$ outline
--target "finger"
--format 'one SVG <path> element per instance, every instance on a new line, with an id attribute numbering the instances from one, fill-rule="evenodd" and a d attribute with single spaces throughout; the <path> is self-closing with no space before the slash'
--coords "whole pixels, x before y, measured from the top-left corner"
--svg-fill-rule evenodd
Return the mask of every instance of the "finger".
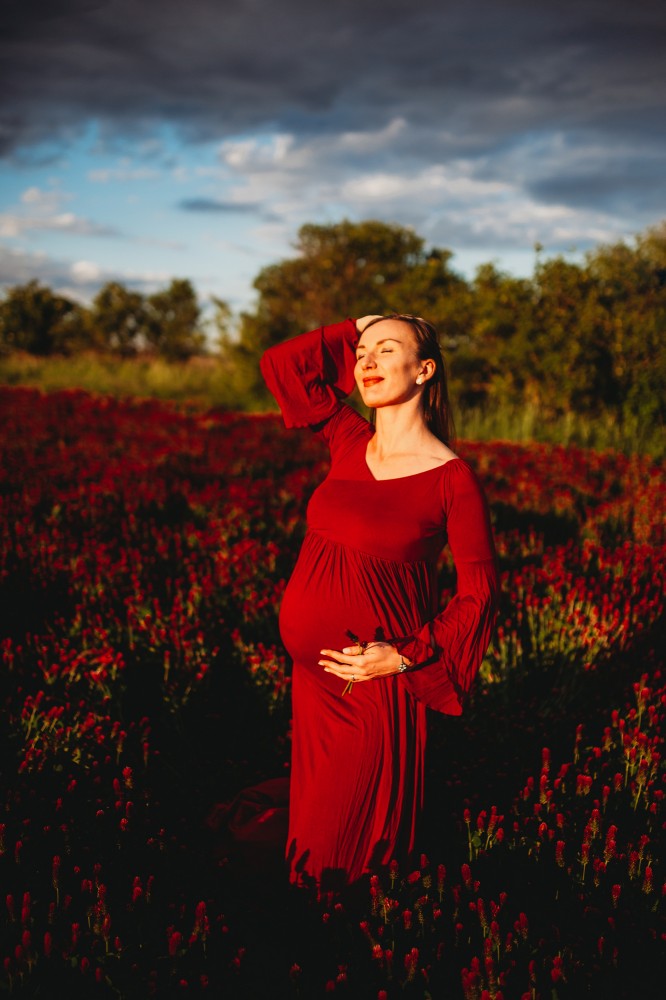
<path id="1" fill-rule="evenodd" d="M 371 678 L 355 671 L 349 667 L 341 667 L 337 665 L 324 667 L 324 672 L 330 673 L 348 682 L 352 681 L 356 683 L 370 679 Z"/>
<path id="2" fill-rule="evenodd" d="M 334 672 L 340 676 L 343 676 L 349 679 L 353 676 L 359 678 L 365 675 L 367 668 L 359 662 L 359 657 L 352 658 L 355 662 L 348 663 L 344 662 L 339 659 L 331 659 L 323 658 L 317 661 L 320 666 L 324 667 L 325 671 Z M 335 654 L 339 657 L 341 654 Z"/>
<path id="3" fill-rule="evenodd" d="M 345 672 L 339 669 L 336 665 L 330 666 L 324 666 L 324 672 L 329 673 L 347 681 L 351 680 L 351 674 L 345 674 Z"/>
<path id="4" fill-rule="evenodd" d="M 318 661 L 318 665 L 323 667 L 326 669 L 333 670 L 337 671 L 341 665 L 338 661 L 334 660 L 326 659 L 321 659 Z M 346 664 L 346 669 L 349 669 Z"/>
<path id="5" fill-rule="evenodd" d="M 343 651 L 340 651 L 328 649 L 323 649 L 319 651 L 321 656 L 332 658 L 338 663 L 345 663 L 349 665 L 358 665 L 359 659 L 359 654 L 348 654 Z"/>
<path id="6" fill-rule="evenodd" d="M 357 679 L 365 679 L 365 675 L 362 669 L 357 664 L 356 666 L 345 664 L 330 660 L 319 660 L 318 664 L 323 667 L 325 672 L 330 672 L 349 680 L 353 677 Z"/>
<path id="7" fill-rule="evenodd" d="M 346 680 L 351 680 L 352 672 L 347 668 L 342 669 L 339 664 L 331 662 L 324 662 L 321 664 L 323 667 L 325 672 L 333 674 Z"/>
<path id="8" fill-rule="evenodd" d="M 360 644 L 356 644 L 356 645 L 348 647 L 344 647 L 342 650 L 343 653 L 351 655 L 360 655 L 364 652 L 364 648 Z"/>

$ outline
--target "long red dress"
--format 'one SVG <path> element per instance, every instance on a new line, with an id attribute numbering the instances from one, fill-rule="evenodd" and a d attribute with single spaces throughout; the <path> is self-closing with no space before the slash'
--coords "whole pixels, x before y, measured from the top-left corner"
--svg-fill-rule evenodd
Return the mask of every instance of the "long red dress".
<path id="1" fill-rule="evenodd" d="M 306 536 L 281 605 L 280 626 L 283 642 L 292 659 L 293 736 L 287 857 L 292 882 L 331 885 L 354 881 L 370 869 L 407 854 L 414 846 L 415 825 L 422 801 L 427 706 L 457 716 L 489 642 L 494 623 L 498 585 L 494 549 L 486 502 L 470 466 L 457 458 L 431 470 L 399 478 L 376 481 L 366 462 L 366 447 L 375 430 L 340 398 L 352 391 L 357 331 L 352 319 L 302 335 L 268 350 L 260 362 L 265 381 L 280 405 L 286 427 L 313 426 L 331 448 L 331 470 L 308 502 Z M 318 666 L 321 648 L 341 649 L 353 643 L 352 634 L 365 641 L 388 639 L 417 667 L 405 673 L 355 684 L 349 696 L 341 696 L 346 683 Z M 439 615 L 436 564 L 448 536 L 457 574 L 457 593 Z"/>

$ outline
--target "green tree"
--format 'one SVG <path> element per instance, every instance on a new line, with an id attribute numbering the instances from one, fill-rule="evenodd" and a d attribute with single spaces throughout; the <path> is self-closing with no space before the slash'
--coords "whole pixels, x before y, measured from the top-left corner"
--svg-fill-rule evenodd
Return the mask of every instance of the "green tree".
<path id="1" fill-rule="evenodd" d="M 524 327 L 529 322 L 532 306 L 532 288 L 529 281 L 515 278 L 501 271 L 492 262 L 478 266 L 468 297 L 458 297 L 467 326 L 467 335 L 460 341 L 452 362 L 454 396 L 462 407 L 481 406 L 506 398 L 514 399 L 525 393 L 525 367 L 517 353 L 516 345 Z"/>
<path id="2" fill-rule="evenodd" d="M 214 342 L 217 348 L 223 353 L 228 350 L 233 341 L 234 317 L 233 310 L 227 301 L 215 296 L 211 296 L 211 302 L 213 306 L 213 314 L 210 322 L 214 333 Z"/>
<path id="3" fill-rule="evenodd" d="M 593 288 L 585 268 L 559 257 L 537 262 L 533 282 L 533 307 L 529 323 L 523 327 L 517 346 L 523 357 L 526 381 L 532 401 L 551 413 L 562 413 L 578 406 L 594 403 L 609 395 L 610 389 L 606 384 L 609 374 L 608 355 L 593 323 L 584 322 Z"/>
<path id="4" fill-rule="evenodd" d="M 474 316 L 471 344 L 456 360 L 458 373 L 463 368 L 468 403 L 485 397 L 498 402 L 530 403 L 546 418 L 573 412 L 593 417 L 610 412 L 618 420 L 663 421 L 666 353 L 666 226 L 661 225 L 636 238 L 633 246 L 622 243 L 595 248 L 580 265 L 558 257 L 537 261 L 532 279 L 526 282 L 500 273 L 491 265 L 480 266 L 473 286 Z"/>
<path id="5" fill-rule="evenodd" d="M 89 309 L 77 303 L 72 303 L 72 308 L 65 311 L 56 323 L 52 330 L 53 353 L 68 355 L 73 355 L 86 350 L 99 350 L 103 345 L 99 336 L 92 323 Z"/>
<path id="6" fill-rule="evenodd" d="M 613 403 L 622 419 L 659 422 L 663 425 L 666 415 L 666 264 L 666 221 L 637 236 L 632 247 L 622 243 L 595 248 L 587 257 L 587 268 L 595 287 L 594 312 L 599 335 L 608 346 L 614 389 Z"/>
<path id="7" fill-rule="evenodd" d="M 426 253 L 423 239 L 406 227 L 372 220 L 356 223 L 345 220 L 333 225 L 305 225 L 300 229 L 296 245 L 297 256 L 264 268 L 253 283 L 258 295 L 255 311 L 242 313 L 238 342 L 227 346 L 227 357 L 233 360 L 239 384 L 248 392 L 261 396 L 262 390 L 258 375 L 258 359 L 266 348 L 304 331 L 341 318 L 370 313 L 410 312 L 417 310 L 441 326 L 445 340 L 453 347 L 465 334 L 464 313 L 453 306 L 457 297 L 464 299 L 467 292 L 466 282 L 449 269 L 450 251 L 436 249 Z"/>
<path id="8" fill-rule="evenodd" d="M 93 300 L 91 318 L 93 326 L 98 333 L 102 344 L 107 348 L 123 355 L 131 355 L 146 344 L 147 336 L 147 313 L 145 299 L 141 293 L 129 290 L 119 282 L 108 282 L 99 291 Z"/>
<path id="9" fill-rule="evenodd" d="M 90 346 L 91 332 L 86 310 L 79 304 L 53 293 L 51 289 L 34 280 L 26 284 L 14 286 L 8 289 L 0 306 L 0 346 L 4 351 L 21 350 L 38 355 L 46 355 L 56 352 L 70 353 L 83 346 Z"/>
<path id="10" fill-rule="evenodd" d="M 173 279 L 168 287 L 150 296 L 147 300 L 147 316 L 146 331 L 148 343 L 160 354 L 169 360 L 182 360 L 201 352 L 206 339 L 200 328 L 200 309 L 194 289 L 190 281 L 186 279 Z"/>

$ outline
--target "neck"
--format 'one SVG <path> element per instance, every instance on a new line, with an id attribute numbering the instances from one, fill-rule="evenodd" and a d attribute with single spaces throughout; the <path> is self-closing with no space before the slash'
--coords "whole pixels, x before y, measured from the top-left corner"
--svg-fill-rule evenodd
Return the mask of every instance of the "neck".
<path id="1" fill-rule="evenodd" d="M 376 431 L 372 443 L 372 450 L 378 458 L 408 451 L 417 452 L 420 445 L 424 444 L 431 435 L 427 427 L 419 399 L 377 409 L 375 423 Z"/>

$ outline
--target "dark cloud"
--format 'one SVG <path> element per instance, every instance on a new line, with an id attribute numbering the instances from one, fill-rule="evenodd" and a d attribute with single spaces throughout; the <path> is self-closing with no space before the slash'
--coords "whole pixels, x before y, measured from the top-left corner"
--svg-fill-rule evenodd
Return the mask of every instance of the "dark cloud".
<path id="1" fill-rule="evenodd" d="M 626 135 L 616 136 L 605 131 L 601 121 L 583 131 L 579 129 L 560 136 L 557 142 L 551 142 L 550 149 L 534 150 L 523 178 L 524 188 L 537 201 L 549 204 L 563 204 L 579 209 L 599 210 L 617 215 L 634 216 L 654 220 L 664 213 L 666 206 L 666 185 L 664 167 L 665 142 L 662 133 L 653 133 L 648 126 L 643 132 L 637 120 Z"/>
<path id="2" fill-rule="evenodd" d="M 331 4 L 314 4 L 309 0 L 187 0 L 117 0 L 108 3 L 91 0 L 5 0 L 2 17 L 0 144 L 6 154 L 37 141 L 64 139 L 85 120 L 95 119 L 121 132 L 169 122 L 193 140 L 208 139 L 259 126 L 285 128 L 298 132 L 370 127 L 398 114 L 415 123 L 428 122 L 437 129 L 453 129 L 470 144 L 490 143 L 517 130 L 589 120 L 610 110 L 609 130 L 619 131 L 653 104 L 652 123 L 656 124 L 655 94 L 666 92 L 664 49 L 666 16 L 664 5 L 594 0 L 534 4 L 532 0 L 461 0 L 457 2 L 392 0 L 338 0 Z"/>
<path id="3" fill-rule="evenodd" d="M 640 161 L 631 164 L 631 169 L 624 171 L 615 170 L 612 164 L 608 164 L 597 172 L 584 174 L 563 174 L 527 184 L 527 188 L 537 200 L 553 204 L 566 204 L 573 207 L 594 208 L 608 212 L 638 212 L 657 220 L 666 210 L 666 192 L 663 179 L 663 171 L 645 169 L 646 165 Z"/>
<path id="4" fill-rule="evenodd" d="M 278 214 L 262 207 L 261 202 L 238 202 L 201 196 L 197 197 L 182 199 L 177 206 L 181 210 L 189 212 L 214 215 L 243 216 L 255 216 L 263 222 L 277 222 L 282 219 Z"/>
<path id="5" fill-rule="evenodd" d="M 225 214 L 256 214 L 260 209 L 259 204 L 245 203 L 236 203 L 213 198 L 201 197 L 183 199 L 178 203 L 178 207 L 184 211 L 200 213 Z"/>
<path id="6" fill-rule="evenodd" d="M 0 155 L 16 161 L 30 156 L 46 163 L 94 120 L 104 143 L 126 143 L 132 150 L 167 124 L 191 143 L 221 139 L 257 131 L 290 133 L 299 147 L 351 133 L 379 132 L 398 119 L 406 124 L 389 146 L 353 148 L 341 142 L 341 153 L 332 153 L 340 170 L 393 169 L 406 177 L 409 169 L 469 158 L 476 177 L 523 178 L 523 188 L 538 200 L 619 210 L 631 204 L 640 212 L 656 212 L 663 203 L 664 111 L 666 88 L 666 5 L 648 0 L 542 0 L 340 0 L 326 4 L 303 0 L 25 0 L 5 0 L 0 11 Z M 189 212 L 234 213 L 260 211 L 260 203 L 250 206 L 203 196 L 179 203 Z M 587 163 L 576 159 L 572 135 L 591 151 Z M 543 161 L 535 148 L 543 137 L 552 140 Z M 556 137 L 568 137 L 558 155 Z"/>

